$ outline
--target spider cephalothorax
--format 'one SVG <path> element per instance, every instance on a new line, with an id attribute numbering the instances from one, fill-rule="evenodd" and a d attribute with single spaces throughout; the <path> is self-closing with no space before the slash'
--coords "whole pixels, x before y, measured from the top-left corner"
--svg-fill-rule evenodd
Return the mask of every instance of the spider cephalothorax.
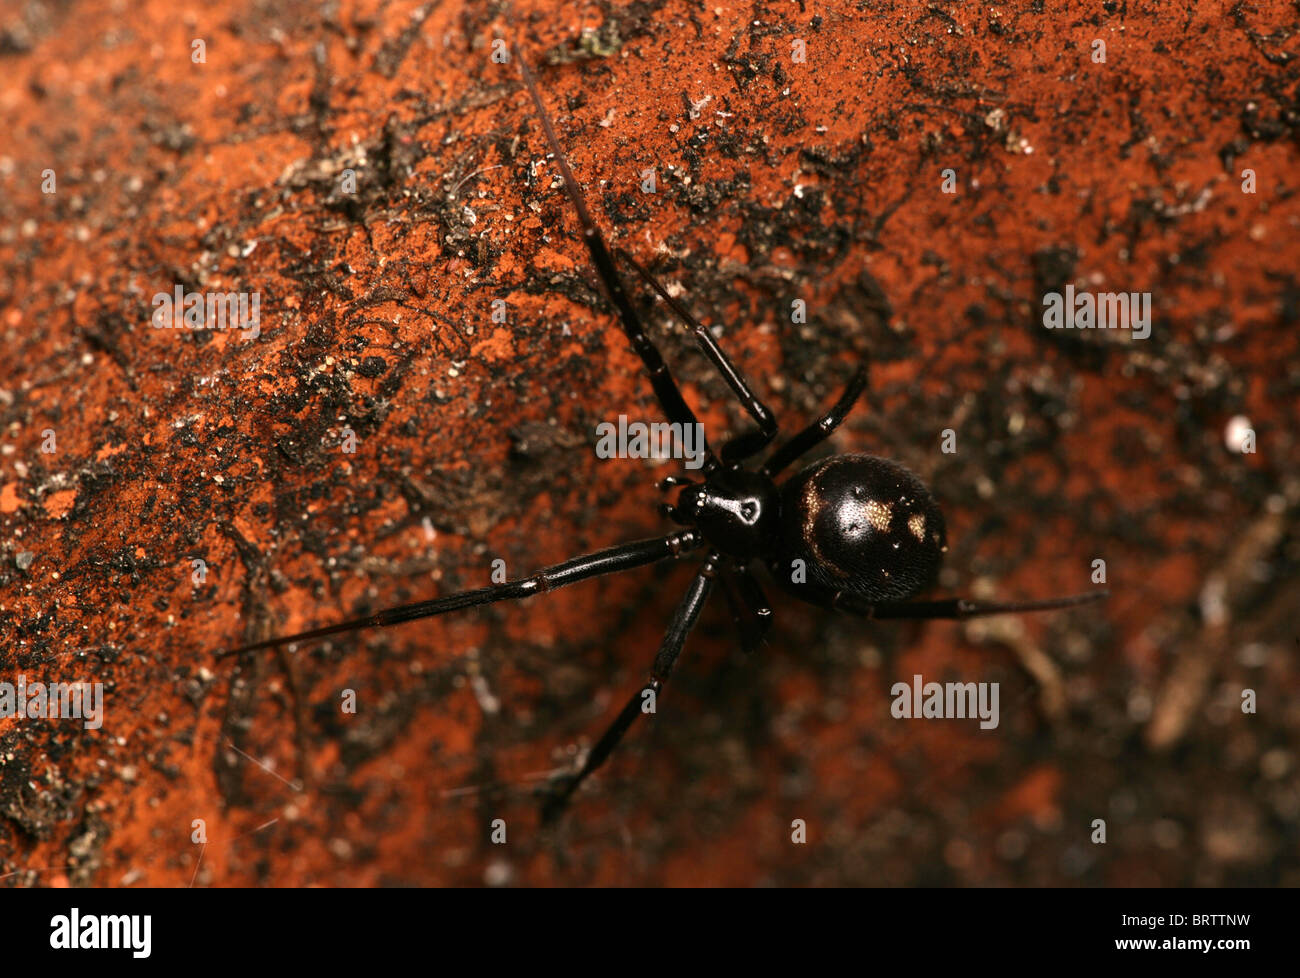
<path id="1" fill-rule="evenodd" d="M 679 523 L 697 528 L 707 543 L 721 553 L 739 560 L 767 557 L 779 532 L 782 517 L 780 494 L 772 480 L 764 474 L 737 469 L 719 469 L 703 483 L 686 485 L 679 494 L 675 505 L 669 508 L 668 514 Z"/>

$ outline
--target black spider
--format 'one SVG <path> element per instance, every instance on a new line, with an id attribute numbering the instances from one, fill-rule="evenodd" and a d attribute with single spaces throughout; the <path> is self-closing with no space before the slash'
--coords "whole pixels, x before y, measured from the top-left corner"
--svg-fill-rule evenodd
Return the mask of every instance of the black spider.
<path id="1" fill-rule="evenodd" d="M 674 505 L 662 504 L 662 512 L 686 528 L 661 538 L 624 544 L 546 568 L 528 577 L 386 610 L 364 618 L 253 643 L 223 654 L 232 655 L 369 627 L 392 625 L 499 601 L 519 599 L 592 578 L 704 550 L 703 564 L 674 612 L 645 684 L 628 702 L 579 767 L 548 794 L 542 812 L 548 820 L 561 812 L 579 785 L 605 761 L 639 714 L 650 712 L 715 584 L 721 581 L 746 653 L 756 648 L 771 623 L 772 611 L 751 568 L 764 563 L 779 586 L 801 600 L 873 619 L 953 619 L 1064 608 L 1106 597 L 1105 590 L 1040 601 L 989 603 L 956 598 L 920 602 L 907 600 L 933 583 L 946 548 L 944 518 L 929 491 L 917 476 L 895 462 L 865 454 L 839 454 L 808 465 L 778 486 L 775 478 L 838 428 L 867 385 L 866 372 L 860 367 L 839 399 L 823 417 L 778 447 L 756 471 L 743 464 L 767 448 L 779 433 L 777 423 L 711 334 L 622 249 L 619 259 L 636 271 L 676 313 L 758 426 L 725 442 L 717 453 L 705 445 L 701 482 L 671 477 L 660 482 L 660 490 L 679 489 Z M 671 423 L 694 426 L 697 422 L 630 301 L 610 251 L 589 213 L 529 70 L 516 48 L 514 52 L 578 218 L 592 259 L 631 345 L 641 358 L 662 409 Z"/>

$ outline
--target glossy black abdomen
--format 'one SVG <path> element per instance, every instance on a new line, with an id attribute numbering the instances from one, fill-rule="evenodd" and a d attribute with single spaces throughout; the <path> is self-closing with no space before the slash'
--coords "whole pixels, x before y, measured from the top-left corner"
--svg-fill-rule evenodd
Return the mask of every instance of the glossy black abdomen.
<path id="1" fill-rule="evenodd" d="M 895 601 L 907 598 L 932 585 L 947 547 L 943 516 L 925 485 L 908 470 L 894 462 L 861 453 L 828 457 L 803 469 L 782 487 L 781 511 L 782 519 L 781 544 L 774 572 L 789 579 L 798 569 L 792 561 L 803 560 L 807 582 L 831 590 L 851 591 L 873 601 Z"/>

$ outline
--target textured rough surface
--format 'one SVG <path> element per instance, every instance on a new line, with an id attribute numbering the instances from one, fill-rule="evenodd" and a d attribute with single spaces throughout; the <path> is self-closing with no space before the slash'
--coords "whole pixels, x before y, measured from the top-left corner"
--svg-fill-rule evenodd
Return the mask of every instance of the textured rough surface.
<path id="1" fill-rule="evenodd" d="M 0 680 L 104 682 L 105 724 L 0 718 L 0 882 L 6 885 L 739 884 L 1300 884 L 1296 604 L 1300 364 L 1300 42 L 1291 3 L 770 3 L 515 3 L 513 30 L 502 6 L 460 2 L 0 5 L 0 189 Z M 873 368 L 869 397 L 833 444 L 894 457 L 927 479 L 946 514 L 950 544 L 941 592 L 1040 597 L 1090 588 L 1093 560 L 1105 560 L 1112 599 L 1100 608 L 983 623 L 864 624 L 781 602 L 768 647 L 745 660 L 721 602 L 707 610 L 655 718 L 635 733 L 554 834 L 540 832 L 530 790 L 593 739 L 642 677 L 688 570 L 648 569 L 531 600 L 235 662 L 219 648 L 486 582 L 498 557 L 512 574 L 661 529 L 653 485 L 670 467 L 595 458 L 593 427 L 622 413 L 651 420 L 654 402 L 595 280 L 514 65 L 492 63 L 492 40 L 516 33 L 531 61 L 600 223 L 718 331 L 789 429 L 816 415 L 863 357 Z M 1001 683 L 1001 725 L 891 718 L 890 685 L 911 675 Z M 1152 335 L 1044 330 L 1042 294 L 1065 287 L 1152 293 Z M 150 297 L 176 287 L 261 294 L 262 335 L 152 329 Z M 642 294 L 657 339 L 715 433 L 740 421 L 724 387 L 661 308 Z M 1240 415 L 1258 438 L 1253 455 L 1229 450 L 1225 434 Z M 792 820 L 806 821 L 808 844 L 791 844 Z M 506 820 L 508 843 L 491 843 L 492 820 Z"/>

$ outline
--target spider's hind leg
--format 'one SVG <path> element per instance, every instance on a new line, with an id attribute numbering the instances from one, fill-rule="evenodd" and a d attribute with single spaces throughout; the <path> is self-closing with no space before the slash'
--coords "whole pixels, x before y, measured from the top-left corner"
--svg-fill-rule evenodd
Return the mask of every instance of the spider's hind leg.
<path id="1" fill-rule="evenodd" d="M 692 582 L 686 594 L 677 606 L 653 663 L 649 679 L 630 699 L 587 755 L 580 769 L 551 787 L 541 806 L 543 823 L 552 822 L 561 815 L 579 786 L 606 761 L 639 715 L 656 711 L 658 698 L 713 587 L 718 571 L 719 557 L 712 553 Z"/>
<path id="2" fill-rule="evenodd" d="M 875 603 L 847 592 L 833 592 L 810 589 L 802 589 L 795 594 L 804 599 L 819 605 L 870 619 L 927 620 L 943 619 L 959 620 L 1005 614 L 1016 614 L 1057 610 L 1089 603 L 1107 598 L 1110 591 L 1103 589 L 1055 598 L 1012 602 L 979 601 L 962 598 L 951 598 L 934 600 Z"/>

